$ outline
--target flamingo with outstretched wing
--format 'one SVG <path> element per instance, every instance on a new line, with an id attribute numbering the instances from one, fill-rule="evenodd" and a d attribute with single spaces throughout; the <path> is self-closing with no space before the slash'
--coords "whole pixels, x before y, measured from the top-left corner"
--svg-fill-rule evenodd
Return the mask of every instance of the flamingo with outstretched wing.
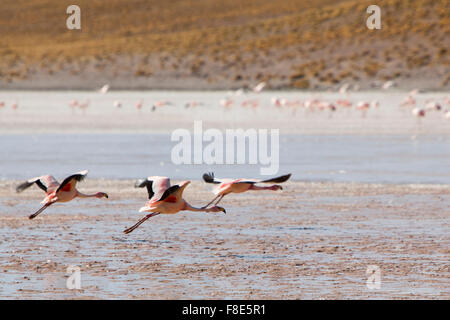
<path id="1" fill-rule="evenodd" d="M 207 207 L 213 203 L 217 200 L 216 205 L 221 201 L 224 196 L 230 193 L 240 193 L 245 192 L 251 190 L 282 190 L 282 187 L 280 185 L 276 184 L 269 186 L 265 186 L 261 187 L 256 185 L 258 183 L 282 183 L 288 180 L 292 176 L 289 174 L 269 179 L 264 180 L 250 179 L 215 179 L 214 173 L 206 173 L 203 175 L 203 179 L 206 183 L 217 184 L 217 188 L 214 188 L 213 192 L 216 196 L 212 201 L 208 203 L 205 207 Z"/>
<path id="2" fill-rule="evenodd" d="M 131 227 L 123 231 L 127 234 L 130 233 L 151 217 L 161 214 L 174 214 L 183 211 L 208 212 L 227 212 L 224 208 L 216 206 L 209 208 L 201 207 L 203 208 L 197 208 L 192 206 L 182 198 L 182 195 L 184 190 L 191 181 L 184 181 L 179 184 L 171 186 L 169 178 L 160 176 L 152 176 L 145 179 L 139 180 L 136 182 L 135 187 L 142 188 L 146 187 L 147 188 L 149 200 L 144 207 L 140 208 L 139 212 L 152 212 L 144 217 Z"/>
<path id="3" fill-rule="evenodd" d="M 30 179 L 17 186 L 16 191 L 19 193 L 35 184 L 47 194 L 41 204 L 45 204 L 36 212 L 29 216 L 29 220 L 34 218 L 51 205 L 58 202 L 68 202 L 78 197 L 81 198 L 89 198 L 93 197 L 98 198 L 108 198 L 107 194 L 103 192 L 99 192 L 90 195 L 79 192 L 76 188 L 76 184 L 84 179 L 89 171 L 85 170 L 74 174 L 64 179 L 64 181 L 60 184 L 52 175 L 46 175 Z"/>

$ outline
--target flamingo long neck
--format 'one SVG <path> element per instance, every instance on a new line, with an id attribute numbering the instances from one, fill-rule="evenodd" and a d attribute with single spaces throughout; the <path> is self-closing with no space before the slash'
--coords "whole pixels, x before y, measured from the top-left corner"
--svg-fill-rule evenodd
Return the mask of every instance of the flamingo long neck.
<path id="1" fill-rule="evenodd" d="M 185 202 L 185 206 L 183 210 L 193 211 L 198 212 L 209 212 L 211 211 L 210 209 L 212 208 L 199 208 L 191 206 L 189 203 Z"/>
<path id="2" fill-rule="evenodd" d="M 84 198 L 88 198 L 97 197 L 97 193 L 93 194 L 84 194 L 78 191 L 77 193 L 77 197 Z"/>

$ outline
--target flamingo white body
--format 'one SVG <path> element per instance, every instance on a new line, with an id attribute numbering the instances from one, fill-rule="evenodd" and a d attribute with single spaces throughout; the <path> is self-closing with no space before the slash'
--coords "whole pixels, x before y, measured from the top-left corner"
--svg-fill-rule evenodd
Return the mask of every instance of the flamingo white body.
<path id="1" fill-rule="evenodd" d="M 402 101 L 401 106 L 415 106 L 416 104 L 416 99 L 411 95 L 409 95 Z"/>
<path id="2" fill-rule="evenodd" d="M 416 108 L 418 107 L 414 108 L 411 112 L 413 115 L 419 118 L 421 117 L 425 117 L 425 115 L 426 113 L 424 109 L 420 108 Z"/>
<path id="3" fill-rule="evenodd" d="M 445 119 L 450 120 L 450 110 L 446 111 L 444 115 Z"/>
<path id="4" fill-rule="evenodd" d="M 64 181 L 60 184 L 52 175 L 46 175 L 30 179 L 16 187 L 16 191 L 21 192 L 26 189 L 35 184 L 45 192 L 46 196 L 41 203 L 41 204 L 45 205 L 28 218 L 32 219 L 34 218 L 49 206 L 55 203 L 59 202 L 63 203 L 68 202 L 78 197 L 81 198 L 104 198 L 102 197 L 108 198 L 107 193 L 99 192 L 90 195 L 79 192 L 76 188 L 77 182 L 82 181 L 89 171 L 85 170 L 74 174 L 64 179 Z"/>
<path id="5" fill-rule="evenodd" d="M 370 103 L 370 107 L 373 108 L 378 108 L 379 106 L 380 105 L 378 100 L 372 100 Z"/>
<path id="6" fill-rule="evenodd" d="M 384 88 L 385 90 L 390 88 L 396 85 L 396 83 L 394 81 L 390 80 L 388 81 L 386 81 L 382 86 L 383 90 Z"/>
<path id="7" fill-rule="evenodd" d="M 342 94 L 346 94 L 350 86 L 350 84 L 346 83 L 339 89 L 339 93 Z"/>
<path id="8" fill-rule="evenodd" d="M 107 93 L 110 87 L 110 85 L 109 84 L 105 84 L 103 87 L 98 90 L 98 91 L 100 94 L 104 94 Z"/>
<path id="9" fill-rule="evenodd" d="M 426 110 L 429 111 L 439 111 L 443 108 L 442 107 L 438 102 L 434 101 L 428 101 L 425 107 Z"/>
<path id="10" fill-rule="evenodd" d="M 281 105 L 281 99 L 277 97 L 272 97 L 271 100 L 272 105 L 278 107 L 282 106 Z"/>
<path id="11" fill-rule="evenodd" d="M 159 176 L 152 176 L 145 179 L 136 181 L 135 187 L 139 187 L 141 188 L 146 187 L 148 192 L 149 200 L 145 205 L 146 206 L 140 208 L 139 212 L 151 212 L 139 221 L 133 226 L 124 230 L 124 233 L 130 233 L 146 220 L 153 216 L 160 214 L 175 214 L 181 211 L 212 212 L 226 212 L 224 208 L 216 206 L 209 208 L 201 207 L 203 208 L 198 208 L 191 206 L 188 202 L 183 199 L 182 195 L 185 188 L 189 185 L 190 181 L 184 181 L 177 185 L 170 185 L 170 178 Z"/>
<path id="12" fill-rule="evenodd" d="M 370 103 L 369 102 L 361 101 L 357 103 L 356 108 L 356 109 L 360 110 L 364 110 L 362 111 L 369 109 L 370 105 Z"/>
<path id="13" fill-rule="evenodd" d="M 345 107 L 351 107 L 352 105 L 352 103 L 347 99 L 340 99 L 336 101 L 336 103 L 338 106 Z"/>
<path id="14" fill-rule="evenodd" d="M 222 99 L 219 101 L 220 105 L 226 108 L 232 107 L 230 106 L 233 104 L 233 100 L 228 98 L 224 98 L 226 99 Z"/>
<path id="15" fill-rule="evenodd" d="M 262 82 L 258 84 L 253 88 L 253 90 L 256 94 L 257 93 L 261 92 L 264 88 L 266 85 L 266 83 L 264 82 Z"/>

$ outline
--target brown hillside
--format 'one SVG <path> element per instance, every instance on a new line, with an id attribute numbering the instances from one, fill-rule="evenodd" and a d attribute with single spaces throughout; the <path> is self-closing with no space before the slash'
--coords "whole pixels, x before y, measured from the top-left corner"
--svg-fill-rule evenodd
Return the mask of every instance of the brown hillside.
<path id="1" fill-rule="evenodd" d="M 3 0 L 0 15 L 0 88 L 28 87 L 33 88 L 90 88 L 107 82 L 118 88 L 227 88 L 253 85 L 260 81 L 267 81 L 270 88 L 323 88 L 336 87 L 345 83 L 358 83 L 364 88 L 389 79 L 395 79 L 406 87 L 416 85 L 435 89 L 450 88 L 449 50 L 450 42 L 450 1 L 398 0 L 377 1 L 382 11 L 382 30 L 368 30 L 365 23 L 367 17 L 366 8 L 374 1 L 356 0 L 276 0 L 228 0 L 224 1 L 196 0 L 147 1 L 143 0 L 81 0 L 76 3 L 81 7 L 82 30 L 67 30 L 66 25 L 66 8 L 74 1 L 58 0 Z"/>

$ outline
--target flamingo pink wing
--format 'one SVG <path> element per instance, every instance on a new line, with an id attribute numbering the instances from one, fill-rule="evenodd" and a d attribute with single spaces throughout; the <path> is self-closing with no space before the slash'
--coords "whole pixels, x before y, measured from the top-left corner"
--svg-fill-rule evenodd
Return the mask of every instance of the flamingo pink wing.
<path id="1" fill-rule="evenodd" d="M 166 177 L 158 176 L 152 176 L 147 178 L 147 180 L 152 181 L 152 187 L 154 194 L 153 199 L 159 199 L 170 186 L 170 179 Z"/>
<path id="2" fill-rule="evenodd" d="M 59 183 L 53 176 L 49 175 L 44 175 L 46 176 L 42 176 L 39 178 L 42 182 L 47 188 L 47 193 L 55 191 L 59 186 L 60 185 Z"/>

